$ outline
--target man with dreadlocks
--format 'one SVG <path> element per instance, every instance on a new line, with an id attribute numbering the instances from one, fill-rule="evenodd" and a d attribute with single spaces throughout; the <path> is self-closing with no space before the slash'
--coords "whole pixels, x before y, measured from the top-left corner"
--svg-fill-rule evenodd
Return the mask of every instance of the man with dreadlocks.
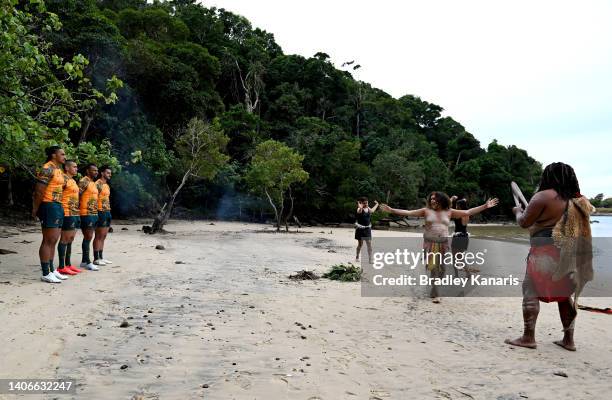
<path id="1" fill-rule="evenodd" d="M 506 344 L 536 349 L 535 328 L 540 306 L 538 302 L 557 302 L 564 333 L 563 339 L 554 343 L 569 351 L 576 351 L 573 336 L 576 313 L 575 300 L 587 281 L 592 278 L 592 253 L 590 242 L 591 237 L 589 215 L 593 211 L 588 199 L 581 195 L 578 182 L 573 168 L 566 164 L 558 162 L 548 165 L 543 172 L 537 193 L 533 196 L 524 210 L 520 207 L 515 207 L 513 211 L 520 226 L 529 230 L 531 247 L 527 259 L 526 273 L 523 283 L 523 306 L 524 332 L 522 336 L 513 340 L 506 339 Z M 568 242 L 579 243 L 579 248 L 568 246 Z M 582 254 L 581 258 L 576 261 L 576 254 Z M 575 293 L 574 301 L 569 297 Z M 573 265 L 567 261 L 574 259 Z"/>

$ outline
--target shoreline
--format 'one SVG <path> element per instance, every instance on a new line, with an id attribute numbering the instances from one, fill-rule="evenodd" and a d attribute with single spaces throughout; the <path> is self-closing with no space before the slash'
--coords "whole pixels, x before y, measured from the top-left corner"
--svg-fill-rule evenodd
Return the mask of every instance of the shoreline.
<path id="1" fill-rule="evenodd" d="M 116 263 L 97 272 L 86 272 L 57 285 L 40 283 L 36 251 L 41 235 L 33 227 L 17 230 L 16 235 L 0 238 L 0 248 L 13 249 L 17 254 L 0 255 L 0 332 L 7 345 L 0 347 L 0 378 L 74 378 L 77 382 L 77 394 L 65 398 L 196 399 L 302 398 L 307 399 L 372 398 L 453 398 L 464 392 L 474 399 L 507 398 L 545 398 L 554 389 L 562 398 L 606 398 L 612 376 L 608 354 L 612 355 L 612 347 L 607 339 L 612 328 L 612 317 L 580 311 L 576 331 L 577 353 L 567 353 L 551 342 L 562 335 L 556 304 L 542 304 L 537 332 L 538 350 L 518 349 L 503 344 L 505 338 L 518 336 L 522 330 L 521 298 L 445 298 L 438 305 L 423 297 L 362 297 L 359 283 L 326 280 L 292 281 L 287 276 L 303 269 L 322 274 L 332 265 L 354 259 L 353 228 L 304 229 L 301 235 L 269 234 L 274 228 L 262 224 L 171 220 L 166 228 L 174 234 L 147 236 L 130 225 L 116 223 L 104 254 Z M 583 299 L 590 306 L 609 306 L 611 298 Z M 398 236 L 396 231 L 377 231 L 375 238 Z M 418 233 L 402 232 L 401 237 L 421 237 Z M 79 260 L 79 245 L 72 256 Z M 569 377 L 554 376 L 560 370 Z"/>

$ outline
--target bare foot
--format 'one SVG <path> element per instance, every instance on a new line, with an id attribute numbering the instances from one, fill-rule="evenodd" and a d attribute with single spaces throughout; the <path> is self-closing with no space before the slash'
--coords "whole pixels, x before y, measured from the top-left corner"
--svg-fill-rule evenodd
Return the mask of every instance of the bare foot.
<path id="1" fill-rule="evenodd" d="M 557 340 L 559 341 L 554 341 L 553 343 L 569 351 L 576 351 L 576 348 L 573 342 L 571 342 L 567 343 L 562 340 Z"/>
<path id="2" fill-rule="evenodd" d="M 432 303 L 437 304 L 439 304 L 441 301 L 441 299 L 437 297 L 432 299 Z"/>
<path id="3" fill-rule="evenodd" d="M 535 341 L 531 340 L 528 340 L 523 337 L 518 338 L 513 340 L 507 339 L 504 342 L 511 345 L 516 346 L 528 348 L 532 349 L 536 349 L 537 345 Z"/>

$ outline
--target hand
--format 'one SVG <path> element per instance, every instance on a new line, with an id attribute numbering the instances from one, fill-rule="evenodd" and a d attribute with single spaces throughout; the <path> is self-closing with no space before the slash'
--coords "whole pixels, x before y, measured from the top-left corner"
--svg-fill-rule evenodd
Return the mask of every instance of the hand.
<path id="1" fill-rule="evenodd" d="M 33 208 L 32 213 L 31 215 L 34 220 L 38 220 L 37 214 L 37 210 L 34 210 Z"/>
<path id="2" fill-rule="evenodd" d="M 382 211 L 387 212 L 391 212 L 392 208 L 386 204 L 381 204 L 380 207 Z"/>
<path id="3" fill-rule="evenodd" d="M 487 209 L 490 208 L 495 207 L 499 202 L 498 198 L 494 198 L 487 200 L 487 202 L 485 204 Z"/>
<path id="4" fill-rule="evenodd" d="M 374 206 L 380 205 L 379 204 L 377 200 L 374 200 Z"/>

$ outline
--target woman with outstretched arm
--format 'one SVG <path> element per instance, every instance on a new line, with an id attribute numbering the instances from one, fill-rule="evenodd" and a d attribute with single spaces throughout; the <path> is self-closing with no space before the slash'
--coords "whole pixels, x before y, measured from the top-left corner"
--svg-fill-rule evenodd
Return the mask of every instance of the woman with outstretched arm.
<path id="1" fill-rule="evenodd" d="M 497 198 L 488 199 L 486 203 L 479 206 L 466 210 L 458 210 L 450 208 L 450 199 L 444 192 L 431 192 L 427 199 L 427 207 L 415 210 L 410 210 L 396 209 L 384 204 L 381 205 L 381 210 L 400 216 L 425 218 L 425 229 L 423 234 L 424 240 L 423 248 L 427 254 L 433 254 L 433 257 L 427 257 L 427 267 L 430 272 L 432 278 L 438 277 L 442 277 L 444 273 L 444 266 L 441 261 L 444 254 L 449 251 L 448 241 L 449 235 L 449 227 L 451 219 L 456 218 L 468 217 L 479 214 L 485 210 L 496 206 L 499 202 Z M 440 302 L 436 286 L 432 285 L 430 296 L 435 304 Z M 441 257 L 435 255 L 437 254 L 443 255 Z"/>

